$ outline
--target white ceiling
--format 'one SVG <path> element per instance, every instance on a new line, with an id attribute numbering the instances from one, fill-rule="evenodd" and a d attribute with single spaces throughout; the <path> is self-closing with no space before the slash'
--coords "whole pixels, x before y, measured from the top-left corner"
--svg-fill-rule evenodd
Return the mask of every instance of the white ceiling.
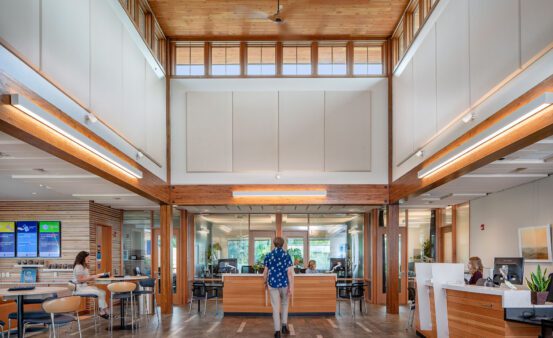
<path id="1" fill-rule="evenodd" d="M 544 178 L 553 173 L 553 137 L 549 137 L 536 143 L 476 170 L 455 180 L 445 184 L 417 197 L 408 199 L 402 206 L 411 208 L 415 207 L 436 208 L 459 204 L 497 192 Z"/>
<path id="2" fill-rule="evenodd" d="M 93 200 L 97 203 L 121 209 L 147 209 L 157 207 L 155 203 L 99 177 L 89 173 L 71 164 L 4 133 L 0 132 L 0 200 L 50 200 Z"/>

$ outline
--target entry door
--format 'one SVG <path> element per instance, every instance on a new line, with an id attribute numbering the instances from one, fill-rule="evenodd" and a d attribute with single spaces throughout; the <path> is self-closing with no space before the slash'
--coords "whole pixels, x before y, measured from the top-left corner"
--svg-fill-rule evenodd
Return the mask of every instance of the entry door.
<path id="1" fill-rule="evenodd" d="M 112 276 L 121 273 L 120 271 L 113 271 L 112 258 L 112 228 L 109 226 L 100 226 L 96 226 L 96 240 L 97 244 L 96 265 L 96 269 L 95 273 L 100 273 L 109 272 Z M 109 299 L 109 292 L 106 285 L 97 284 L 95 285 L 106 292 Z"/>
<path id="2" fill-rule="evenodd" d="M 288 250 L 292 257 L 294 266 L 301 266 L 306 268 L 309 260 L 308 237 L 308 231 L 284 231 L 283 236 L 285 240 L 285 249 Z"/>
<path id="3" fill-rule="evenodd" d="M 178 277 L 178 270 L 177 268 L 179 259 L 181 259 L 180 236 L 180 229 L 174 229 L 171 244 L 171 266 L 172 278 L 173 300 L 173 304 L 182 304 L 183 297 L 181 295 L 184 290 L 180 285 L 177 285 Z M 161 288 L 160 289 L 161 281 L 161 238 L 160 229 L 153 229 L 153 238 L 155 245 L 155 250 L 153 250 L 152 259 L 152 277 L 157 279 L 157 284 L 158 290 L 156 294 L 156 300 L 159 304 L 160 300 Z"/>
<path id="4" fill-rule="evenodd" d="M 265 255 L 271 251 L 273 247 L 273 241 L 275 237 L 275 231 L 263 231 L 251 230 L 249 238 L 249 265 L 253 266 L 258 263 L 262 264 L 264 259 Z"/>

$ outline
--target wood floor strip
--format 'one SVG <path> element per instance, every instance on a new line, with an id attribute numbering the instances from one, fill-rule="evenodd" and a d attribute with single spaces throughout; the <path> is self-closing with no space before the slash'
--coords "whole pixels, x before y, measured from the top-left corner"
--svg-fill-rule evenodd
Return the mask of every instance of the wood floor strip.
<path id="1" fill-rule="evenodd" d="M 295 336 L 295 330 L 293 324 L 288 324 L 288 326 L 290 333 L 291 336 Z"/>
<path id="2" fill-rule="evenodd" d="M 237 331 L 237 333 L 242 333 L 246 325 L 247 321 L 242 321 L 241 325 L 240 326 Z"/>
<path id="3" fill-rule="evenodd" d="M 220 321 L 213 323 L 213 324 L 207 331 L 207 333 L 211 333 L 221 322 Z"/>
<path id="4" fill-rule="evenodd" d="M 196 314 L 191 317 L 185 320 L 184 323 L 187 323 L 191 321 L 197 317 L 197 314 Z"/>
<path id="5" fill-rule="evenodd" d="M 356 322 L 356 324 L 364 330 L 369 333 L 372 333 L 372 331 L 364 325 L 359 322 Z"/>

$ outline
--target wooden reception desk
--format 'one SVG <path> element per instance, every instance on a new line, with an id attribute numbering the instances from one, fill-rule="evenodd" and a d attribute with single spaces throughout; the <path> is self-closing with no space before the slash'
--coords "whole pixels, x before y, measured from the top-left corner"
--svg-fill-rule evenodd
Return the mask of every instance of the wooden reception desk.
<path id="1" fill-rule="evenodd" d="M 294 314 L 307 314 L 334 315 L 336 310 L 336 291 L 335 287 L 336 279 L 336 274 L 298 274 L 294 276 L 294 293 L 291 295 L 289 303 L 289 313 Z M 249 314 L 272 313 L 269 292 L 265 288 L 262 274 L 225 274 L 223 277 L 224 287 L 223 298 L 225 314 Z"/>

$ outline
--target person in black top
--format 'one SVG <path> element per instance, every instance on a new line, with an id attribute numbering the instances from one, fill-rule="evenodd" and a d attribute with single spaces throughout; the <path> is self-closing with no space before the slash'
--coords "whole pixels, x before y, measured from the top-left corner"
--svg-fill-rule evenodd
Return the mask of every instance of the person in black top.
<path id="1" fill-rule="evenodd" d="M 469 272 L 471 273 L 471 277 L 468 284 L 471 285 L 475 285 L 479 279 L 483 278 L 483 266 L 482 262 L 480 258 L 476 256 L 474 256 L 469 258 Z"/>

